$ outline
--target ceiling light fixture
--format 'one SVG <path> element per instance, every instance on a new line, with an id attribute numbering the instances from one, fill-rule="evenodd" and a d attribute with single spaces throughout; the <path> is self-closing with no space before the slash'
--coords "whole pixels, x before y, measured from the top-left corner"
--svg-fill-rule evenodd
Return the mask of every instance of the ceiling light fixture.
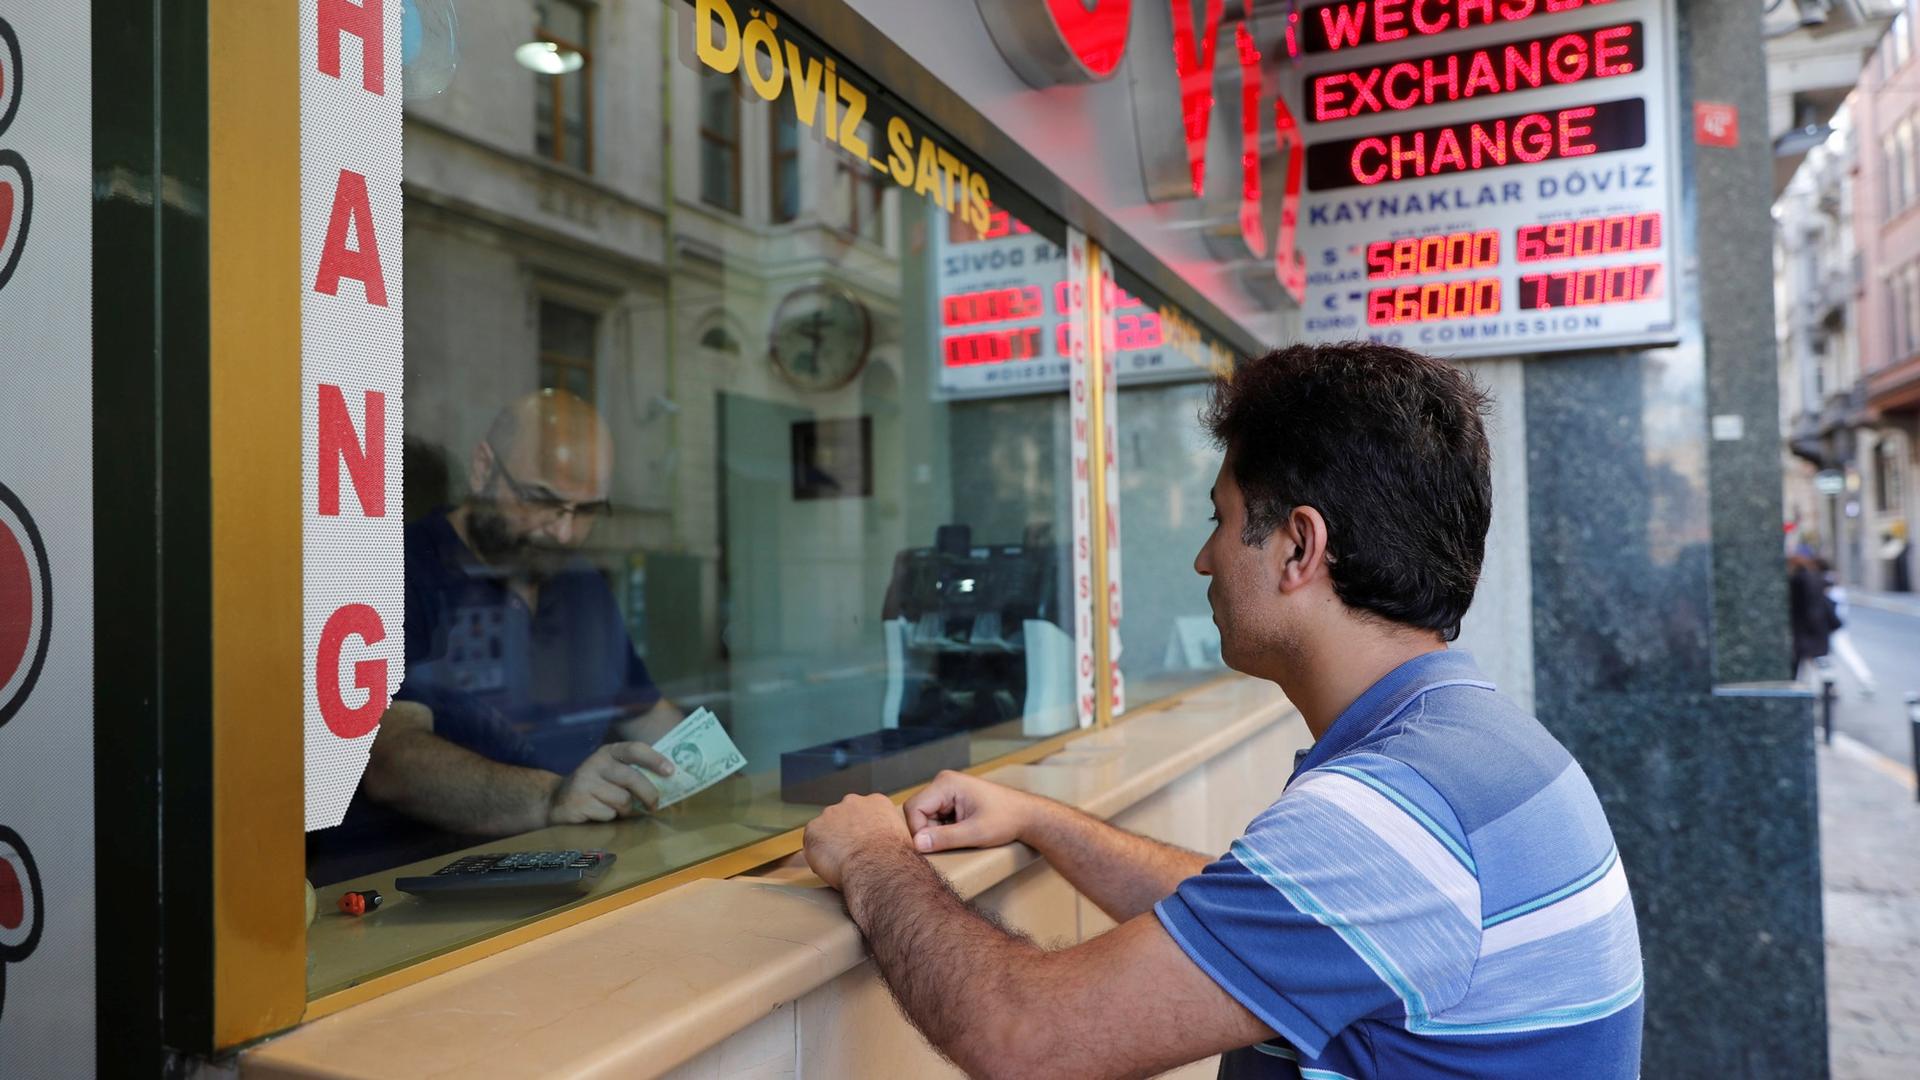
<path id="1" fill-rule="evenodd" d="M 519 46 L 514 53 L 516 61 L 521 65 L 539 74 L 557 76 L 579 71 L 584 65 L 585 59 L 582 53 L 575 49 L 564 47 L 551 41 L 535 40 Z"/>

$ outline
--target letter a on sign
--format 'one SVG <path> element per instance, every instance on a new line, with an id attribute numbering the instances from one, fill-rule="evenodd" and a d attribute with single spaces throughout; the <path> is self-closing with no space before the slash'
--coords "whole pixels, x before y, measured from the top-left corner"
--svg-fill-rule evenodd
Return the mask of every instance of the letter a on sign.
<path id="1" fill-rule="evenodd" d="M 368 302 L 384 308 L 388 302 L 365 176 L 348 170 L 341 170 L 314 290 L 329 295 L 338 295 L 340 282 L 344 276 L 363 282 Z M 350 247 L 347 242 L 350 229 L 356 235 L 358 247 Z"/>

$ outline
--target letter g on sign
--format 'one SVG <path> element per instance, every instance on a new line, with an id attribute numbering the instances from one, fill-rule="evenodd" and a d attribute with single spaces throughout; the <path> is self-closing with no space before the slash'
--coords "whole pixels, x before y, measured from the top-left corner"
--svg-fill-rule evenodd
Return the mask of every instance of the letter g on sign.
<path id="1" fill-rule="evenodd" d="M 387 693 L 388 660 L 382 658 L 362 659 L 354 663 L 353 685 L 368 693 L 364 703 L 356 707 L 346 704 L 340 680 L 342 654 L 348 638 L 357 637 L 367 646 L 377 645 L 387 637 L 377 610 L 365 604 L 348 604 L 336 610 L 328 619 L 321 633 L 316 652 L 315 688 L 322 718 L 329 730 L 341 739 L 356 739 L 373 730 L 390 702 Z"/>

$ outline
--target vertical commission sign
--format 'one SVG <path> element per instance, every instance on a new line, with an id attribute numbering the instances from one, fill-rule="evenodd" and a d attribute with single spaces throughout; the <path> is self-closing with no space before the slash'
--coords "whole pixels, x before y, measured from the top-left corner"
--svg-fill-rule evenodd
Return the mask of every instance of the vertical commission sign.
<path id="1" fill-rule="evenodd" d="M 93 197 L 91 22 L 87 3 L 0 3 L 0 1077 L 87 1076 L 95 1073 L 96 895 L 94 788 L 94 550 L 92 225 Z"/>
<path id="2" fill-rule="evenodd" d="M 1672 11 L 1666 0 L 1340 0 L 1305 7 L 1298 28 L 1307 159 L 1300 235 L 1308 266 L 1303 328 L 1312 340 L 1366 338 L 1456 357 L 1656 343 L 1677 338 L 1674 230 L 1678 195 Z"/>
<path id="3" fill-rule="evenodd" d="M 341 822 L 366 764 L 375 729 L 403 676 L 403 579 L 401 501 L 402 411 L 402 8 L 401 0 L 301 0 L 302 493 L 304 528 L 303 606 L 304 618 L 306 829 L 328 828 Z"/>

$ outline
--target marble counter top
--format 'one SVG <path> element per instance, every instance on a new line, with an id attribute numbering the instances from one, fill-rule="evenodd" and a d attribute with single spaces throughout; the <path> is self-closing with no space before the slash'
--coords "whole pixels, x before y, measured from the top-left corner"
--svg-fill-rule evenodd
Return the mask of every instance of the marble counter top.
<path id="1" fill-rule="evenodd" d="M 250 1078 L 519 1075 L 654 1075 L 690 1058 L 863 962 L 865 945 L 834 892 L 821 886 L 796 857 L 749 876 L 693 882 L 312 1022 L 241 1054 L 241 1073 Z M 1056 798 L 1104 818 L 1119 813 L 1228 750 L 1296 714 L 1272 685 L 1237 678 L 1200 689 L 1168 708 L 1147 712 L 1085 737 L 1037 764 L 1004 767 L 988 774 L 997 781 Z M 974 897 L 1038 860 L 1030 848 L 1015 846 L 935 855 L 932 861 L 963 896 Z"/>

